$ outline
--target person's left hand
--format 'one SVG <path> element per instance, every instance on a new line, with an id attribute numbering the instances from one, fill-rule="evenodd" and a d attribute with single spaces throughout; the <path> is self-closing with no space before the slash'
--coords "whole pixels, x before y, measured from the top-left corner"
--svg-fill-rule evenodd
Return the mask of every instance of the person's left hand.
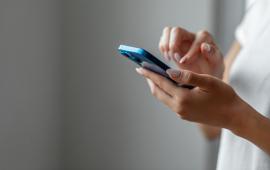
<path id="1" fill-rule="evenodd" d="M 159 100 L 168 106 L 172 110 L 181 116 L 181 118 L 189 121 L 201 123 L 230 129 L 235 127 L 239 125 L 242 121 L 242 117 L 239 110 L 245 103 L 240 98 L 231 87 L 219 79 L 209 75 L 203 74 L 198 74 L 190 71 L 184 70 L 175 70 L 171 69 L 166 71 L 172 79 L 177 82 L 181 84 L 186 84 L 194 86 L 195 88 L 190 90 L 182 87 L 178 86 L 166 78 L 148 70 L 141 68 L 136 69 L 138 73 L 146 78 L 151 90 L 152 94 Z"/>
<path id="2" fill-rule="evenodd" d="M 224 71 L 224 61 L 222 53 L 211 34 L 205 30 L 194 33 L 188 31 L 180 27 L 165 27 L 162 34 L 159 44 L 159 48 L 164 57 L 169 60 L 172 59 L 176 64 L 180 70 L 183 69 L 192 71 L 201 74 L 207 74 L 215 76 L 222 79 Z"/>

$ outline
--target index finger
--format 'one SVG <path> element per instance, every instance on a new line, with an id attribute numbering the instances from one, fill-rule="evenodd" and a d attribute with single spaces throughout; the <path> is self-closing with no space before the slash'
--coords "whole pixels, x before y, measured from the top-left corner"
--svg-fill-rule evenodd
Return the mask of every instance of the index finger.
<path id="1" fill-rule="evenodd" d="M 180 61 L 181 64 L 187 63 L 191 63 L 196 60 L 199 55 L 199 54 L 201 50 L 201 44 L 207 42 L 207 43 L 211 43 L 211 35 L 206 31 L 201 31 L 199 32 L 198 32 L 194 41 L 191 47 L 187 53 Z"/>

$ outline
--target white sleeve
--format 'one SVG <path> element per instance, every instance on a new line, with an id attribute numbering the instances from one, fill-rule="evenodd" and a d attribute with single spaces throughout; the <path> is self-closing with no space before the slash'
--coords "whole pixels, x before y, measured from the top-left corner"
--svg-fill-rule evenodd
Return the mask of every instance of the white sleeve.
<path id="1" fill-rule="evenodd" d="M 252 37 L 257 33 L 258 29 L 259 26 L 258 21 L 262 20 L 262 19 L 265 14 L 265 13 L 269 8 L 266 7 L 270 5 L 269 4 L 268 0 L 259 0 L 261 1 L 255 0 L 247 0 L 246 11 L 246 12 L 243 19 L 240 24 L 236 29 L 235 33 L 235 37 L 241 45 L 242 46 L 244 46 L 251 41 L 252 41 Z"/>
<path id="2" fill-rule="evenodd" d="M 249 30 L 250 26 L 250 25 L 252 21 L 251 20 L 252 16 L 250 16 L 250 10 L 252 10 L 251 8 L 251 4 L 253 4 L 254 0 L 246 0 L 246 9 L 245 7 L 246 11 L 245 14 L 241 22 L 236 29 L 235 33 L 235 37 L 237 41 L 242 45 L 240 46 L 244 46 L 247 42 L 249 38 L 250 28 Z"/>
<path id="3" fill-rule="evenodd" d="M 240 46 L 245 46 L 245 42 L 246 44 L 248 37 L 247 39 L 248 35 L 247 30 L 245 30 L 246 26 L 246 25 L 243 21 L 236 29 L 235 33 L 235 37 L 237 41 L 242 45 Z"/>

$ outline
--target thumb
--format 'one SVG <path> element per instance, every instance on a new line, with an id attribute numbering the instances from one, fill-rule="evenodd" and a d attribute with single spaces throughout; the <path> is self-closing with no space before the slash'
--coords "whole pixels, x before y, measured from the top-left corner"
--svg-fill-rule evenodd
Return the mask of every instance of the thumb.
<path id="1" fill-rule="evenodd" d="M 181 84 L 185 84 L 199 87 L 205 89 L 213 88 L 213 84 L 215 83 L 215 78 L 212 77 L 204 74 L 199 74 L 186 70 L 181 70 L 169 69 L 166 71 L 170 78 L 177 82 Z"/>

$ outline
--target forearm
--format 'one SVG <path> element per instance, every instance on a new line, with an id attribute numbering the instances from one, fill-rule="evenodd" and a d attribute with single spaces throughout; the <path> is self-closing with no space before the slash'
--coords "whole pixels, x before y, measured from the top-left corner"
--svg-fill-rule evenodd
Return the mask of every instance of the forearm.
<path id="1" fill-rule="evenodd" d="M 240 119 L 237 126 L 232 128 L 232 130 L 235 134 L 248 140 L 256 145 L 270 155 L 270 119 L 267 118 L 263 116 L 250 106 L 244 102 L 242 102 L 241 107 L 238 108 L 242 109 L 238 112 L 240 116 Z M 228 54 L 225 61 L 225 70 L 223 80 L 228 83 L 229 76 L 229 72 L 232 64 L 235 59 L 241 48 L 239 42 L 235 41 L 234 44 Z"/>
<path id="2" fill-rule="evenodd" d="M 232 128 L 232 132 L 239 136 L 244 138 L 256 145 L 264 151 L 270 155 L 270 120 L 259 113 L 250 106 L 247 104 L 243 104 L 246 105 L 241 108 L 241 113 L 238 115 L 241 115 L 237 125 L 236 126 Z"/>
<path id="3" fill-rule="evenodd" d="M 225 69 L 223 75 L 223 81 L 227 83 L 228 83 L 229 77 L 229 73 L 232 65 L 234 61 L 241 49 L 241 46 L 239 42 L 237 41 L 235 41 L 232 45 L 226 56 L 224 61 L 225 65 Z"/>

